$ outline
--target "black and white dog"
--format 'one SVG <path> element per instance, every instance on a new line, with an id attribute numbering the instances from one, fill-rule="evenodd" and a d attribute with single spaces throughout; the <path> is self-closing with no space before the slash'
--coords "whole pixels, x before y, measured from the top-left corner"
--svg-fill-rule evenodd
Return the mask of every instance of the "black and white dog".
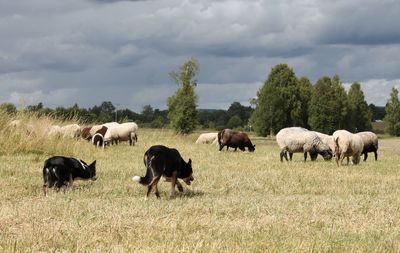
<path id="1" fill-rule="evenodd" d="M 155 190 L 155 194 L 159 199 L 160 195 L 158 191 L 157 184 L 161 177 L 162 176 L 166 178 L 166 181 L 171 181 L 171 189 L 170 198 L 175 194 L 175 185 L 177 185 L 179 191 L 182 192 L 183 188 L 178 179 L 179 178 L 183 180 L 189 186 L 193 180 L 192 172 L 191 159 L 187 162 L 185 162 L 178 151 L 178 150 L 161 145 L 156 145 L 151 147 L 145 152 L 144 157 L 144 163 L 147 168 L 145 177 L 135 176 L 131 179 L 143 185 L 147 185 L 148 189 L 146 197 L 148 197 L 153 188 Z"/>
<path id="2" fill-rule="evenodd" d="M 44 161 L 43 174 L 43 190 L 46 197 L 48 193 L 48 188 L 55 186 L 59 190 L 63 186 L 67 186 L 71 187 L 75 179 L 89 180 L 93 180 L 93 181 L 97 179 L 96 172 L 96 161 L 92 162 L 89 166 L 84 161 L 69 157 L 58 156 L 54 156 Z"/>

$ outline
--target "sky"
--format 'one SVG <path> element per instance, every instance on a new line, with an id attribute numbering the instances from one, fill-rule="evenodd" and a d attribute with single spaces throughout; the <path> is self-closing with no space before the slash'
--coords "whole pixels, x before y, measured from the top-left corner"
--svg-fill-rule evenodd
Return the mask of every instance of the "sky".
<path id="1" fill-rule="evenodd" d="M 130 109 L 140 113 L 144 105 L 150 104 L 153 108 L 166 109 L 167 98 L 173 94 L 178 87 L 168 75 L 192 56 L 200 62 L 196 91 L 199 98 L 198 107 L 205 109 L 226 109 L 236 101 L 248 106 L 250 98 L 254 98 L 275 65 L 282 63 L 288 64 L 298 77 L 307 76 L 314 84 L 320 77 L 338 74 L 347 89 L 353 81 L 360 81 L 367 103 L 384 106 L 389 98 L 392 87 L 400 88 L 400 0 L 333 0 L 304 0 L 300 1 L 282 0 L 146 0 L 127 1 L 115 0 L 20 0 L 16 1 L 0 0 L 0 103 L 9 102 L 21 107 L 42 102 L 46 107 L 71 106 L 76 103 L 81 107 L 91 107 L 110 100 L 117 109 Z"/>

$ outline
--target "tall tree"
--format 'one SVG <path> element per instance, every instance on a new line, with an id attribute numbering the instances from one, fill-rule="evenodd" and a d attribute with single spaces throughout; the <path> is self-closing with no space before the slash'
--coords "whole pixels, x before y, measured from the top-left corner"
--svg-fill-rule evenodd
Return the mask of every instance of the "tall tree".
<path id="1" fill-rule="evenodd" d="M 348 93 L 348 99 L 351 118 L 352 126 L 354 132 L 364 131 L 372 129 L 371 120 L 371 113 L 368 106 L 367 102 L 365 100 L 363 91 L 361 89 L 361 85 L 357 82 L 353 82 Z"/>
<path id="2" fill-rule="evenodd" d="M 251 122 L 257 134 L 265 136 L 269 133 L 273 134 L 277 132 L 281 129 L 288 126 L 297 125 L 301 117 L 301 104 L 299 98 L 299 88 L 297 84 L 297 79 L 292 69 L 285 64 L 279 64 L 272 68 L 267 80 L 257 93 L 257 98 L 253 102 L 257 106 L 251 116 Z"/>
<path id="3" fill-rule="evenodd" d="M 386 114 L 384 118 L 385 127 L 385 131 L 391 135 L 400 136 L 400 102 L 398 96 L 398 91 L 397 89 L 393 87 L 391 92 L 390 99 L 387 103 L 385 108 Z"/>
<path id="4" fill-rule="evenodd" d="M 338 119 L 336 115 L 341 111 L 335 100 L 334 94 L 334 90 L 332 86 L 331 80 L 328 76 L 324 76 L 318 80 L 313 90 L 313 91 L 309 106 L 309 124 L 313 130 L 325 133 L 331 134 L 337 129 Z"/>
<path id="5" fill-rule="evenodd" d="M 339 129 L 346 129 L 351 131 L 353 130 L 348 99 L 348 97 L 344 87 L 338 75 L 334 75 L 331 80 L 331 84 L 333 89 L 332 97 L 333 99 L 332 103 L 334 106 L 336 110 L 336 112 L 333 118 L 334 118 L 335 126 L 336 130 Z"/>
<path id="6" fill-rule="evenodd" d="M 195 93 L 195 88 L 198 80 L 194 79 L 199 69 L 199 64 L 197 60 L 193 58 L 191 58 L 181 65 L 178 71 L 172 72 L 170 73 L 170 77 L 177 83 L 179 87 L 173 96 L 169 97 L 167 102 L 169 110 L 168 111 L 168 116 L 170 123 L 173 128 L 177 133 L 186 134 L 190 133 L 196 128 L 197 122 L 197 96 Z"/>
<path id="7" fill-rule="evenodd" d="M 305 128 L 309 129 L 310 127 L 308 123 L 308 119 L 309 115 L 308 114 L 309 106 L 309 102 L 312 95 L 313 87 L 310 81 L 307 77 L 301 77 L 298 81 L 298 83 L 300 91 L 299 95 L 300 95 L 301 108 L 300 115 L 300 121 L 299 126 L 305 127 Z"/>

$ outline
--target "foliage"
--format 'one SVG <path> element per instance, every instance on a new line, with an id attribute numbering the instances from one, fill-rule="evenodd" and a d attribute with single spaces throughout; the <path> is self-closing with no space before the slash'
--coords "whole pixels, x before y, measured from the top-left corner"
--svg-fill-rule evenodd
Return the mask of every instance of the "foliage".
<path id="1" fill-rule="evenodd" d="M 241 119 L 238 115 L 233 115 L 235 116 L 232 116 L 229 120 L 227 124 L 227 127 L 231 129 L 237 128 L 244 125 L 243 124 L 243 123 Z"/>
<path id="2" fill-rule="evenodd" d="M 302 118 L 301 120 L 302 108 L 301 101 L 299 96 L 300 92 L 296 77 L 292 69 L 285 64 L 280 64 L 272 68 L 267 80 L 257 93 L 257 97 L 254 102 L 256 107 L 251 116 L 251 123 L 257 133 L 262 136 L 266 136 L 269 132 L 272 134 L 287 126 L 297 125 L 301 126 Z"/>
<path id="3" fill-rule="evenodd" d="M 385 116 L 385 107 L 383 106 L 377 106 L 372 103 L 369 106 L 369 110 L 370 110 L 372 114 L 371 117 L 372 117 L 371 119 L 372 121 L 383 120 L 383 119 Z"/>
<path id="4" fill-rule="evenodd" d="M 170 77 L 178 84 L 179 88 L 173 96 L 169 97 L 167 102 L 168 106 L 168 116 L 171 125 L 174 130 L 178 133 L 183 134 L 187 134 L 192 132 L 196 129 L 197 125 L 197 97 L 195 93 L 195 88 L 198 82 L 194 78 L 198 71 L 199 67 L 198 61 L 192 57 L 184 63 L 179 69 L 178 71 L 170 73 Z"/>
<path id="5" fill-rule="evenodd" d="M 400 136 L 400 102 L 398 96 L 398 91 L 396 88 L 392 88 L 392 93 L 391 91 L 390 99 L 387 103 L 385 108 L 386 114 L 384 119 L 385 125 L 385 131 L 391 135 L 398 136 Z"/>
<path id="6" fill-rule="evenodd" d="M 354 132 L 367 131 L 372 130 L 371 119 L 371 113 L 368 106 L 367 102 L 365 101 L 364 94 L 359 83 L 355 81 L 351 86 L 348 95 L 349 110 L 351 117 L 351 126 L 354 130 Z"/>

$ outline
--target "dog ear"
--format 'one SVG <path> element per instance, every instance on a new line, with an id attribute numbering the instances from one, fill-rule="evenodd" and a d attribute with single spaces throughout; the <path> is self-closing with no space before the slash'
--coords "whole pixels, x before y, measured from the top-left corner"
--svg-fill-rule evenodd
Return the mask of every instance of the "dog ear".
<path id="1" fill-rule="evenodd" d="M 90 166 L 95 166 L 96 164 L 96 160 L 94 160 L 91 164 Z"/>
<path id="2" fill-rule="evenodd" d="M 192 160 L 189 158 L 188 164 L 191 165 L 192 164 Z"/>

